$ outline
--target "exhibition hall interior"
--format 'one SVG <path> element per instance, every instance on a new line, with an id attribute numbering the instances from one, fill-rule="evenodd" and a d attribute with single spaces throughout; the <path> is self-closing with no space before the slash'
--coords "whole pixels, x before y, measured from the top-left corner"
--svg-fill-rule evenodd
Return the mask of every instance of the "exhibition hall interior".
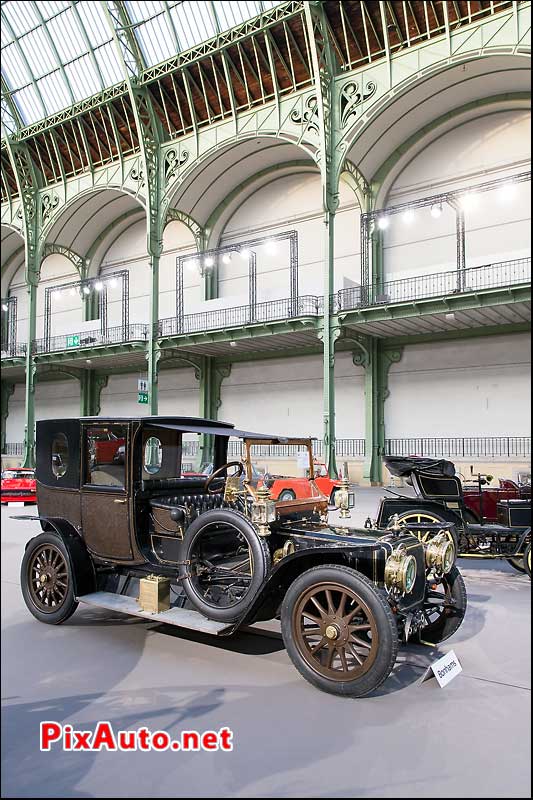
<path id="1" fill-rule="evenodd" d="M 157 0 L 3 0 L 1 4 L 1 305 L 2 795 L 6 797 L 531 797 L 531 128 L 531 2 L 446 2 Z"/>

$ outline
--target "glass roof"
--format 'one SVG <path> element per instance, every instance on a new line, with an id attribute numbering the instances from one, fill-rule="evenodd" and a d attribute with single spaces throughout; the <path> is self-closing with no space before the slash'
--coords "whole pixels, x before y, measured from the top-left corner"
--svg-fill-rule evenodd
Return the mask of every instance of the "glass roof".
<path id="1" fill-rule="evenodd" d="M 91 0 L 52 1 L 44 0 L 7 0 L 1 4 L 2 91 L 11 96 L 22 126 L 36 122 L 122 81 L 123 77 L 109 26 L 102 3 Z M 150 67 L 215 36 L 279 4 L 279 2 L 247 2 L 228 0 L 205 2 L 201 0 L 141 0 L 122 3 L 144 63 L 140 67 Z"/>

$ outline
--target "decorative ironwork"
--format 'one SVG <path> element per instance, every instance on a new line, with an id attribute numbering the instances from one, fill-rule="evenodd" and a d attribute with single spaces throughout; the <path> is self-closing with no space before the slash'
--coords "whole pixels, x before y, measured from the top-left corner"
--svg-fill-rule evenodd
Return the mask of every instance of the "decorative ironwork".
<path id="1" fill-rule="evenodd" d="M 185 149 L 171 148 L 165 154 L 164 166 L 165 180 L 167 183 L 175 178 L 181 166 L 186 163 L 190 156 L 189 151 Z"/>
<path id="2" fill-rule="evenodd" d="M 354 81 L 350 81 L 342 87 L 340 96 L 341 112 L 341 124 L 344 129 L 352 117 L 356 115 L 358 106 L 363 102 L 371 98 L 375 93 L 377 89 L 376 83 L 372 81 L 368 82 L 364 90 L 359 90 L 359 84 Z"/>
<path id="3" fill-rule="evenodd" d="M 42 224 L 46 224 L 49 220 L 54 210 L 59 204 L 59 197 L 55 194 L 51 193 L 47 193 L 42 196 L 41 201 L 41 216 Z"/>
<path id="4" fill-rule="evenodd" d="M 292 122 L 305 126 L 307 130 L 311 131 L 317 135 L 319 132 L 319 120 L 317 102 L 316 96 L 312 95 L 307 98 L 305 104 L 305 108 L 302 112 L 298 109 L 293 110 L 290 116 Z"/>
<path id="5" fill-rule="evenodd" d="M 74 328 L 72 333 L 43 338 L 34 340 L 33 347 L 34 354 L 38 355 L 63 351 L 119 344 L 130 342 L 138 342 L 147 343 L 149 325 L 138 323 L 131 323 L 125 330 L 122 325 L 110 327 L 103 332 L 101 328 L 96 328 L 91 331 L 78 331 Z M 79 343 L 74 348 L 70 348 L 68 340 L 72 340 L 74 336 Z"/>

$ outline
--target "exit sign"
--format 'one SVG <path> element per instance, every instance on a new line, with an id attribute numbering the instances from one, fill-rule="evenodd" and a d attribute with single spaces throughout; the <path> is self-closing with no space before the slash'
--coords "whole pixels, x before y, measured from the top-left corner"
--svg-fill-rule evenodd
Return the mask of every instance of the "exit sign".
<path id="1" fill-rule="evenodd" d="M 138 401 L 136 401 L 140 404 L 148 404 L 149 400 L 149 396 L 147 392 L 138 392 Z"/>
<path id="2" fill-rule="evenodd" d="M 66 344 L 67 348 L 79 347 L 80 345 L 80 336 L 78 335 L 68 335 L 66 338 Z"/>

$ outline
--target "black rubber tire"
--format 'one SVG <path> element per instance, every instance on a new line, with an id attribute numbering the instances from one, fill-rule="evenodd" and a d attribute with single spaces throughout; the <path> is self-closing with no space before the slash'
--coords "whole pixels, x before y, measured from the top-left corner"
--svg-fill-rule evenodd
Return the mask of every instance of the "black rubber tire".
<path id="1" fill-rule="evenodd" d="M 332 564 L 314 567 L 302 573 L 291 585 L 285 595 L 281 609 L 281 629 L 285 647 L 294 666 L 306 680 L 319 689 L 332 694 L 354 697 L 362 697 L 377 689 L 389 676 L 396 660 L 399 644 L 397 625 L 387 600 L 374 586 L 368 578 L 350 567 Z M 344 585 L 358 595 L 370 609 L 378 628 L 380 645 L 374 662 L 368 671 L 356 680 L 340 682 L 324 677 L 310 667 L 298 648 L 292 627 L 292 611 L 302 594 L 313 585 L 328 581 Z"/>
<path id="2" fill-rule="evenodd" d="M 527 546 L 524 555 L 524 570 L 528 576 L 531 581 L 531 541 Z"/>
<path id="3" fill-rule="evenodd" d="M 278 497 L 279 502 L 280 501 L 288 501 L 296 499 L 296 495 L 295 495 L 294 491 L 285 489 L 281 491 Z"/>
<path id="4" fill-rule="evenodd" d="M 519 557 L 506 558 L 507 561 L 514 569 L 523 574 L 527 572 L 525 564 L 525 559 L 523 555 Z"/>
<path id="5" fill-rule="evenodd" d="M 251 551 L 253 564 L 252 577 L 248 591 L 238 602 L 227 607 L 221 607 L 207 602 L 198 592 L 195 585 L 195 578 L 190 576 L 190 565 L 184 565 L 179 568 L 184 591 L 192 605 L 209 619 L 230 623 L 239 620 L 251 606 L 267 577 L 271 567 L 271 555 L 267 539 L 259 536 L 256 530 L 245 516 L 239 512 L 225 509 L 215 509 L 202 514 L 193 521 L 186 531 L 181 547 L 181 560 L 186 561 L 190 560 L 194 545 L 200 535 L 205 532 L 206 527 L 219 523 L 224 524 L 231 524 L 245 539 Z"/>
<path id="6" fill-rule="evenodd" d="M 453 613 L 443 615 L 431 624 L 420 630 L 420 638 L 424 641 L 435 645 L 451 637 L 460 627 L 464 619 L 467 607 L 467 595 L 463 577 L 455 564 L 451 571 L 443 577 L 446 587 L 455 603 L 454 609 Z M 419 638 L 418 633 L 411 638 L 415 641 Z"/>
<path id="7" fill-rule="evenodd" d="M 68 551 L 61 538 L 50 531 L 38 535 L 29 542 L 22 560 L 20 577 L 22 594 L 26 605 L 28 609 L 36 619 L 43 623 L 57 625 L 66 621 L 76 610 L 78 603 L 75 598 L 71 559 Z M 29 572 L 32 559 L 35 553 L 47 545 L 51 545 L 60 551 L 67 565 L 68 587 L 63 601 L 56 611 L 45 612 L 41 611 L 33 600 L 29 584 Z"/>
<path id="8" fill-rule="evenodd" d="M 428 511 L 424 509 L 419 509 L 415 508 L 406 511 L 399 515 L 399 519 L 400 523 L 406 516 L 413 514 L 420 514 L 433 517 L 436 522 L 446 524 L 447 521 L 441 516 L 431 511 Z M 459 549 L 458 538 L 455 529 L 453 529 L 448 531 L 449 534 L 453 541 L 455 548 L 455 552 L 458 553 Z M 410 527 L 414 534 L 417 535 L 416 530 L 416 524 L 414 521 L 410 526 L 408 522 L 406 526 Z"/>

